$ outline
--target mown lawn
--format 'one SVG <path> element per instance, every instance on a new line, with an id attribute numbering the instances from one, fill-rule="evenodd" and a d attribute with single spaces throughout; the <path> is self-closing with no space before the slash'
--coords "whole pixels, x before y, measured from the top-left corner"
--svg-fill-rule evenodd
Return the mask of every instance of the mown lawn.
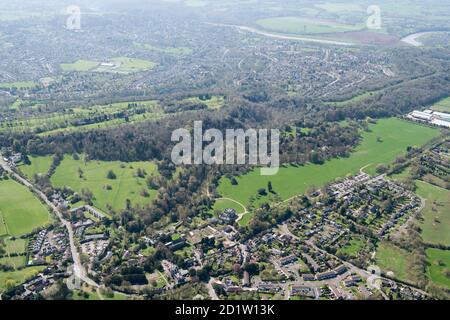
<path id="1" fill-rule="evenodd" d="M 25 187 L 11 179 L 0 181 L 0 211 L 6 223 L 7 233 L 12 236 L 18 236 L 29 233 L 34 229 L 43 225 L 49 221 L 49 214 L 47 208 Z"/>
<path id="2" fill-rule="evenodd" d="M 146 182 L 147 177 L 158 174 L 156 164 L 152 162 L 135 162 L 125 163 L 117 161 L 89 161 L 85 163 L 82 155 L 79 160 L 74 160 L 72 156 L 66 155 L 58 167 L 51 179 L 52 184 L 57 187 L 67 186 L 80 193 L 82 189 L 88 189 L 93 192 L 94 197 L 93 201 L 95 206 L 102 210 L 107 211 L 109 204 L 116 212 L 126 208 L 126 200 L 129 199 L 133 205 L 140 204 L 149 204 L 156 195 L 158 191 L 148 189 Z M 146 174 L 144 178 L 134 176 L 138 168 L 144 170 Z M 108 179 L 107 174 L 111 169 L 116 176 L 116 179 Z M 147 197 L 140 194 L 144 190 L 148 193 Z M 80 178 L 79 170 L 83 173 Z M 107 186 L 112 187 L 109 191 Z"/>
<path id="3" fill-rule="evenodd" d="M 217 191 L 224 197 L 234 199 L 246 206 L 249 204 L 249 198 L 256 195 L 259 188 L 267 188 L 268 182 L 271 181 L 274 191 L 284 200 L 296 195 L 304 193 L 312 186 L 320 186 L 339 177 L 343 177 L 349 174 L 358 173 L 361 168 L 365 167 L 364 171 L 370 174 L 375 174 L 375 169 L 378 164 L 391 162 L 399 155 L 405 153 L 408 146 L 419 146 L 439 135 L 439 130 L 394 118 L 379 120 L 377 124 L 370 124 L 370 132 L 362 132 L 363 140 L 348 158 L 333 159 L 322 165 L 307 164 L 303 166 L 283 166 L 275 176 L 262 176 L 258 169 L 237 178 L 238 185 L 232 185 L 228 178 L 222 177 Z M 261 201 L 266 200 L 262 196 Z"/>
<path id="4" fill-rule="evenodd" d="M 450 191 L 432 185 L 421 181 L 417 181 L 417 188 L 416 192 L 418 195 L 426 200 L 426 205 L 422 213 L 424 221 L 421 225 L 422 229 L 422 237 L 425 242 L 433 244 L 442 244 L 448 246 L 450 245 Z"/>
<path id="5" fill-rule="evenodd" d="M 427 269 L 427 273 L 430 280 L 437 285 L 445 287 L 450 290 L 450 250 L 443 250 L 432 248 L 426 249 L 426 252 L 428 265 Z"/>

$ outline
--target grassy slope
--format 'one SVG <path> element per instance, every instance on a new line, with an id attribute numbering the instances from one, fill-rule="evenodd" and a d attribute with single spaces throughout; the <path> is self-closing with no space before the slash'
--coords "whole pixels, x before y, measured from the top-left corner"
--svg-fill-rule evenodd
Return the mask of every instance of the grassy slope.
<path id="1" fill-rule="evenodd" d="M 422 236 L 424 241 L 428 243 L 437 244 L 450 245 L 450 191 L 443 189 L 421 181 L 417 181 L 417 189 L 416 193 L 423 198 L 426 199 L 426 205 L 422 213 L 424 220 L 421 226 L 422 228 Z"/>
<path id="2" fill-rule="evenodd" d="M 107 210 L 107 204 L 110 204 L 114 210 L 120 210 L 125 208 L 126 199 L 130 199 L 133 204 L 140 204 L 149 203 L 153 199 L 157 192 L 147 188 L 145 178 L 134 177 L 134 174 L 138 168 L 144 169 L 148 175 L 157 174 L 156 164 L 149 162 L 139 162 L 123 163 L 116 161 L 111 162 L 99 161 L 90 161 L 85 164 L 83 160 L 75 160 L 70 156 L 66 156 L 51 179 L 53 185 L 59 187 L 66 185 L 79 192 L 84 188 L 90 189 L 93 193 L 95 198 L 94 203 L 97 207 L 103 210 Z M 106 177 L 109 170 L 113 170 L 117 177 L 116 179 L 107 179 Z M 142 197 L 139 192 L 143 189 L 148 190 L 150 197 Z M 78 167 L 84 172 L 84 179 L 78 177 Z M 113 190 L 105 190 L 104 185 L 111 185 Z"/>
<path id="3" fill-rule="evenodd" d="M 268 181 L 271 181 L 274 189 L 283 200 L 295 195 L 303 193 L 311 186 L 320 186 L 327 182 L 351 173 L 356 173 L 363 167 L 370 165 L 364 170 L 371 174 L 375 174 L 375 169 L 378 164 L 391 162 L 397 156 L 405 152 L 408 146 L 421 145 L 439 134 L 439 130 L 434 129 L 397 119 L 393 118 L 378 121 L 376 125 L 370 125 L 371 132 L 364 132 L 362 142 L 348 158 L 333 159 L 322 165 L 316 165 L 308 164 L 302 167 L 287 166 L 280 169 L 277 175 L 271 176 L 261 176 L 259 170 L 255 170 L 238 178 L 238 186 L 232 186 L 228 178 L 222 177 L 218 190 L 222 196 L 234 199 L 248 206 L 250 195 L 256 195 L 258 188 L 267 186 Z M 377 137 L 382 137 L 382 142 L 377 142 Z"/>
<path id="4" fill-rule="evenodd" d="M 49 215 L 46 207 L 40 202 L 34 196 L 27 188 L 10 179 L 11 180 L 0 181 L 0 210 L 6 222 L 9 234 L 15 236 L 23 235 L 30 232 L 35 228 L 43 225 L 49 221 Z"/>

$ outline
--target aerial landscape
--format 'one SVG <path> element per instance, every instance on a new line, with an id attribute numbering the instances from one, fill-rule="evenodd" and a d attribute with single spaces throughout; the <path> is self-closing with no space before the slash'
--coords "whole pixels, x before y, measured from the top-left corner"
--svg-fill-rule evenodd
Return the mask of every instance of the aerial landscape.
<path id="1" fill-rule="evenodd" d="M 222 301 L 241 300 L 264 301 L 351 300 L 450 300 L 450 2 L 446 0 L 286 0 L 0 0 L 0 241 L 0 300 L 163 300 Z"/>

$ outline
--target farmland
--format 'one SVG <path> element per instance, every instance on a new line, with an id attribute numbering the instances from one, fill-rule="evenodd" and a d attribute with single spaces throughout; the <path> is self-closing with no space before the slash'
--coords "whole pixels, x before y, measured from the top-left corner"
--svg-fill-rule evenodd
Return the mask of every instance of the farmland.
<path id="1" fill-rule="evenodd" d="M 117 161 L 110 162 L 100 161 L 84 161 L 83 157 L 77 160 L 70 156 L 65 156 L 61 162 L 51 180 L 53 186 L 58 187 L 67 186 L 71 188 L 75 191 L 80 192 L 84 189 L 89 189 L 94 195 L 93 202 L 96 207 L 105 211 L 109 211 L 108 208 L 118 211 L 125 208 L 127 198 L 135 205 L 140 204 L 150 203 L 155 196 L 157 191 L 148 189 L 146 182 L 147 176 L 158 175 L 157 171 L 156 164 L 151 162 L 136 162 L 124 163 Z M 136 173 L 139 168 L 145 171 L 145 177 L 137 177 Z M 107 176 L 110 169 L 116 175 L 116 179 L 108 179 Z"/>
<path id="2" fill-rule="evenodd" d="M 7 233 L 12 236 L 19 236 L 31 232 L 32 230 L 45 224 L 49 221 L 49 214 L 47 208 L 35 198 L 33 194 L 25 187 L 10 179 L 6 180 L 0 181 L 0 211 L 6 224 Z"/>
<path id="3" fill-rule="evenodd" d="M 417 188 L 416 193 L 426 200 L 426 205 L 422 213 L 423 217 L 422 230 L 422 237 L 425 242 L 433 244 L 442 244 L 448 246 L 450 245 L 450 191 L 421 181 L 417 181 Z"/>
<path id="4" fill-rule="evenodd" d="M 322 165 L 307 164 L 303 166 L 283 166 L 275 176 L 261 176 L 258 169 L 236 178 L 239 185 L 233 186 L 228 178 L 223 177 L 217 190 L 221 195 L 238 201 L 245 205 L 249 205 L 249 197 L 256 196 L 258 188 L 265 188 L 270 180 L 275 192 L 284 200 L 296 195 L 304 193 L 309 187 L 322 185 L 337 178 L 356 173 L 362 168 L 369 174 L 375 174 L 375 169 L 378 164 L 391 162 L 397 156 L 405 152 L 408 146 L 421 145 L 439 134 L 438 130 L 397 119 L 392 118 L 377 121 L 379 123 L 370 125 L 370 131 L 362 133 L 362 141 L 348 158 L 333 159 Z"/>

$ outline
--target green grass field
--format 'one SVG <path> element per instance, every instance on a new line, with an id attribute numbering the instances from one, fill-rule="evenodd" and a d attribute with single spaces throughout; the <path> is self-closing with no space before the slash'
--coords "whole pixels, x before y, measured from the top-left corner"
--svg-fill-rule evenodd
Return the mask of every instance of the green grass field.
<path id="1" fill-rule="evenodd" d="M 50 217 L 47 209 L 27 188 L 16 182 L 10 179 L 6 180 L 0 181 L 0 211 L 6 223 L 7 229 L 7 233 L 12 236 L 19 236 L 31 232 L 34 228 L 42 226 L 49 221 Z"/>
<path id="2" fill-rule="evenodd" d="M 101 72 L 124 73 L 131 73 L 149 70 L 153 68 L 156 64 L 154 62 L 145 60 L 125 57 L 118 57 L 110 59 L 110 61 L 115 63 L 119 66 L 113 68 L 105 66 L 100 66 L 93 71 L 97 72 Z"/>
<path id="3" fill-rule="evenodd" d="M 417 188 L 416 192 L 418 195 L 426 200 L 426 205 L 422 213 L 424 221 L 421 225 L 422 229 L 422 237 L 424 242 L 434 244 L 442 244 L 448 246 L 450 245 L 450 191 L 432 185 L 421 181 L 417 181 Z"/>
<path id="4" fill-rule="evenodd" d="M 357 257 L 358 253 L 364 248 L 364 243 L 362 240 L 358 239 L 351 239 L 348 244 L 344 246 L 338 250 L 338 253 L 344 254 L 353 257 Z"/>
<path id="5" fill-rule="evenodd" d="M 23 253 L 27 250 L 25 248 L 26 244 L 26 240 L 25 239 L 17 238 L 14 240 L 6 239 L 5 242 L 6 246 L 6 250 L 9 254 L 18 253 Z"/>
<path id="6" fill-rule="evenodd" d="M 114 67 L 109 66 L 101 65 L 101 62 L 89 60 L 80 60 L 73 62 L 75 63 L 61 64 L 60 66 L 62 70 L 67 72 L 71 71 L 80 72 L 85 72 L 89 71 L 96 72 L 128 73 L 138 72 L 152 69 L 156 64 L 151 61 L 139 59 L 124 57 L 117 57 L 107 60 L 107 62 L 115 63 Z"/>
<path id="7" fill-rule="evenodd" d="M 67 72 L 71 71 L 84 72 L 89 71 L 95 68 L 99 65 L 99 62 L 88 60 L 78 60 L 73 63 L 61 64 L 60 66 L 62 70 Z"/>
<path id="8" fill-rule="evenodd" d="M 445 287 L 450 290 L 450 250 L 443 250 L 432 248 L 426 250 L 428 266 L 427 271 L 428 276 L 431 281 L 437 285 Z"/>
<path id="9" fill-rule="evenodd" d="M 145 49 L 146 50 L 164 53 L 175 55 L 180 55 L 180 56 L 184 55 L 188 55 L 192 53 L 194 51 L 190 48 L 186 47 L 165 47 L 152 45 L 135 42 L 132 44 L 137 48 Z"/>
<path id="10" fill-rule="evenodd" d="M 13 267 L 14 269 L 18 269 L 20 267 L 24 267 L 26 262 L 26 257 L 24 256 L 15 256 L 13 257 L 6 257 L 0 258 L 0 264 L 1 264 Z"/>
<path id="11" fill-rule="evenodd" d="M 435 111 L 450 113 L 450 97 L 443 99 L 438 102 L 434 105 L 433 105 L 431 109 Z"/>
<path id="12" fill-rule="evenodd" d="M 330 12 L 339 13 L 352 11 L 350 12 L 365 12 L 365 8 L 358 4 L 348 3 L 335 3 L 325 2 L 327 3 L 316 4 L 315 6 Z"/>
<path id="13" fill-rule="evenodd" d="M 108 203 L 114 210 L 118 211 L 126 207 L 126 199 L 128 199 L 134 204 L 141 204 L 150 203 L 157 193 L 157 191 L 148 189 L 146 183 L 146 178 L 135 177 L 135 173 L 139 167 L 147 173 L 146 177 L 158 174 L 156 164 L 151 162 L 135 162 L 125 163 L 117 161 L 108 162 L 102 161 L 88 161 L 86 164 L 82 159 L 78 160 L 74 160 L 72 156 L 65 156 L 63 160 L 56 170 L 51 179 L 52 184 L 57 187 L 68 186 L 80 193 L 82 188 L 92 190 L 94 197 L 93 201 L 95 206 L 104 211 L 108 211 Z M 117 179 L 108 179 L 107 174 L 111 170 L 117 175 Z M 150 196 L 146 197 L 141 195 L 141 190 L 146 190 Z M 78 171 L 79 167 L 83 172 L 82 178 L 80 178 Z M 106 185 L 111 186 L 111 190 L 107 190 Z"/>
<path id="14" fill-rule="evenodd" d="M 363 29 L 364 25 L 350 25 L 342 24 L 330 21 L 325 21 L 321 20 L 296 17 L 278 17 L 276 18 L 261 19 L 256 21 L 257 24 L 265 29 L 277 32 L 296 34 L 316 34 L 329 33 L 344 32 L 355 31 Z"/>
<path id="15" fill-rule="evenodd" d="M 411 260 L 410 262 L 411 255 L 407 251 L 387 243 L 381 243 L 378 247 L 376 253 L 376 265 L 379 266 L 384 273 L 393 272 L 393 277 L 402 280 L 412 282 L 416 281 L 410 276 L 408 271 L 410 268 Z"/>
<path id="16" fill-rule="evenodd" d="M 22 165 L 18 168 L 30 179 L 32 179 L 35 174 L 46 174 L 50 168 L 50 167 L 52 163 L 52 156 L 45 156 L 39 157 L 33 156 L 29 156 L 29 159 L 31 163 L 30 165 Z"/>
<path id="17" fill-rule="evenodd" d="M 14 88 L 19 89 L 24 89 L 33 88 L 37 87 L 38 84 L 36 82 L 32 81 L 17 81 L 19 82 L 1 83 L 0 84 L 0 88 L 5 89 L 10 89 Z"/>
<path id="18" fill-rule="evenodd" d="M 157 101 L 151 100 L 137 102 L 133 101 L 83 107 L 75 107 L 64 110 L 64 112 L 57 112 L 41 116 L 20 118 L 0 123 L 0 131 L 37 131 L 39 135 L 48 135 L 63 131 L 81 131 L 104 127 L 117 126 L 121 124 L 156 119 L 164 117 L 164 111 Z M 96 123 L 80 124 L 76 124 L 96 117 L 104 117 L 104 121 Z M 121 113 L 119 118 L 114 116 Z M 127 119 L 122 115 L 127 114 Z"/>
<path id="19" fill-rule="evenodd" d="M 212 96 L 211 99 L 203 100 L 202 100 L 198 97 L 194 97 L 188 98 L 181 100 L 184 102 L 201 103 L 205 104 L 208 108 L 209 109 L 220 109 L 225 103 L 225 97 L 221 96 Z"/>
<path id="20" fill-rule="evenodd" d="M 214 211 L 218 210 L 223 211 L 228 208 L 230 208 L 235 209 L 237 213 L 242 213 L 246 210 L 242 206 L 237 203 L 227 199 L 217 199 L 215 203 L 213 209 Z"/>
<path id="21" fill-rule="evenodd" d="M 394 118 L 380 120 L 375 124 L 370 124 L 370 132 L 362 132 L 363 140 L 348 158 L 333 159 L 322 165 L 307 164 L 301 167 L 290 166 L 282 167 L 275 176 L 262 176 L 258 169 L 237 178 L 238 185 L 233 186 L 228 178 L 222 177 L 217 191 L 224 197 L 233 199 L 247 206 L 249 202 L 249 198 L 256 195 L 259 188 L 266 188 L 269 181 L 271 181 L 275 192 L 284 200 L 299 194 L 305 193 L 311 186 L 320 186 L 339 177 L 357 173 L 361 168 L 367 167 L 363 170 L 371 174 L 375 174 L 375 169 L 378 164 L 391 162 L 399 155 L 405 153 L 408 146 L 419 146 L 439 135 L 439 130 Z M 383 142 L 377 141 L 379 136 Z M 266 200 L 262 196 L 261 201 Z"/>
<path id="22" fill-rule="evenodd" d="M 7 288 L 8 282 L 10 282 L 15 285 L 25 282 L 27 279 L 31 278 L 36 275 L 44 269 L 45 269 L 45 266 L 39 266 L 35 267 L 31 267 L 20 270 L 9 272 L 0 272 L 0 292 L 4 292 Z"/>

